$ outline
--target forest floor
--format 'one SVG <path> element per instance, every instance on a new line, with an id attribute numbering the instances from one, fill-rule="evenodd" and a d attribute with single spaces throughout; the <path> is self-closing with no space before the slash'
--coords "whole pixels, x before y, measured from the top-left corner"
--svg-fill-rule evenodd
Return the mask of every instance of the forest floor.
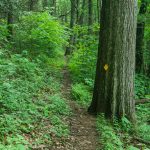
<path id="1" fill-rule="evenodd" d="M 96 117 L 92 116 L 87 113 L 87 109 L 83 108 L 80 106 L 74 101 L 72 99 L 70 95 L 71 87 L 71 81 L 70 74 L 67 67 L 67 62 L 62 72 L 63 74 L 63 82 L 62 93 L 67 102 L 72 110 L 72 115 L 67 119 L 67 123 L 69 126 L 70 130 L 70 134 L 67 140 L 63 145 L 59 146 L 55 145 L 53 146 L 53 150 L 76 150 L 96 150 L 98 146 L 98 134 L 96 130 Z"/>

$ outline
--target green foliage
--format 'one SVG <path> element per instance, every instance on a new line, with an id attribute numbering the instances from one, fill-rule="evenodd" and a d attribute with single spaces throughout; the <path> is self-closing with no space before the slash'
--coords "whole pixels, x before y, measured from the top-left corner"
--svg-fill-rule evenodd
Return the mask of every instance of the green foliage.
<path id="1" fill-rule="evenodd" d="M 149 77 L 150 75 L 150 68 L 149 70 L 150 66 L 150 38 L 149 40 L 150 34 L 150 23 L 147 23 L 145 26 L 144 40 L 143 55 L 144 63 L 144 67 L 145 75 L 146 73 Z M 150 16 L 150 15 L 147 17 L 148 19 Z M 150 8 L 150 5 L 149 6 Z"/>
<path id="2" fill-rule="evenodd" d="M 71 57 L 71 59 L 69 65 L 70 70 L 72 74 L 72 77 L 75 82 L 82 82 L 86 80 L 84 79 L 90 79 L 88 80 L 94 79 L 95 74 L 96 62 L 97 49 L 98 43 L 98 39 L 96 35 L 93 35 L 95 34 L 89 36 L 88 33 L 88 27 L 75 26 L 74 29 L 74 31 L 78 38 L 76 45 L 75 44 L 76 50 Z M 98 26 L 96 25 L 94 26 L 93 27 L 93 32 L 98 32 Z"/>
<path id="3" fill-rule="evenodd" d="M 117 136 L 110 122 L 105 119 L 103 115 L 99 115 L 97 119 L 97 129 L 100 135 L 100 139 L 99 137 L 100 142 L 102 145 L 102 149 L 105 150 L 123 150 L 124 148 L 123 149 L 123 144 L 120 139 L 118 135 Z"/>
<path id="4" fill-rule="evenodd" d="M 73 84 L 72 87 L 71 93 L 75 101 L 76 100 L 79 104 L 87 106 L 91 100 L 92 98 L 90 90 L 89 92 L 89 87 L 81 83 L 75 83 L 77 84 Z"/>
<path id="5" fill-rule="evenodd" d="M 7 26 L 5 20 L 4 19 L 0 19 L 0 47 L 2 47 L 6 44 L 3 43 L 8 41 L 7 40 L 6 38 L 8 34 L 7 30 Z"/>
<path id="6" fill-rule="evenodd" d="M 66 124 L 61 121 L 63 120 L 60 120 L 60 118 L 56 116 L 54 116 L 51 118 L 51 122 L 53 126 L 51 129 L 51 132 L 57 136 L 60 137 L 67 137 L 68 136 L 70 132 L 69 133 L 69 128 L 67 124 L 66 126 Z"/>
<path id="7" fill-rule="evenodd" d="M 137 128 L 137 132 L 138 136 L 142 138 L 142 139 L 146 141 L 150 141 L 150 125 L 149 127 L 148 123 L 144 123 L 140 124 Z"/>
<path id="8" fill-rule="evenodd" d="M 49 110 L 53 111 L 51 112 L 55 114 L 58 113 L 60 115 L 66 115 L 66 116 L 70 114 L 70 109 L 67 105 L 64 99 L 59 96 L 61 95 L 56 95 L 49 97 L 51 102 L 51 104 L 49 106 Z"/>
<path id="9" fill-rule="evenodd" d="M 29 144 L 24 138 L 23 136 L 17 134 L 16 136 L 8 137 L 6 143 L 7 141 L 7 145 L 5 147 L 1 142 L 0 145 L 0 149 L 5 150 L 26 150 L 26 148 Z"/>
<path id="10" fill-rule="evenodd" d="M 45 53 L 51 57 L 55 55 L 58 50 L 61 50 L 62 46 L 64 46 L 65 43 L 66 45 L 67 38 L 68 36 L 66 30 L 65 32 L 65 27 L 60 24 L 56 19 L 51 16 L 50 16 L 48 12 L 38 13 L 33 13 L 29 12 L 20 18 L 20 22 L 15 25 L 15 42 L 17 46 L 18 49 L 20 49 L 20 51 L 24 49 L 28 51 L 32 56 L 35 56 L 42 53 Z"/>
<path id="11" fill-rule="evenodd" d="M 146 103 L 148 104 L 143 104 L 136 106 L 137 118 L 138 123 L 137 121 L 136 132 L 136 134 L 143 139 L 147 141 L 150 141 L 150 128 L 149 124 L 150 120 L 149 121 L 150 112 L 150 108 L 149 110 L 150 106 L 150 103 Z"/>
<path id="12" fill-rule="evenodd" d="M 122 130 L 123 130 L 127 132 L 129 132 L 131 129 L 132 125 L 130 121 L 125 117 L 123 117 L 121 118 L 121 122 Z"/>
<path id="13" fill-rule="evenodd" d="M 135 95 L 136 99 L 144 98 L 145 96 L 150 94 L 150 79 L 147 77 L 141 74 L 136 74 L 135 83 Z"/>
<path id="14" fill-rule="evenodd" d="M 126 149 L 129 150 L 139 150 L 139 149 L 133 146 L 130 146 Z"/>
<path id="15" fill-rule="evenodd" d="M 61 99 L 61 94 L 58 94 L 61 88 L 59 71 L 53 71 L 54 67 L 49 64 L 49 68 L 45 68 L 41 61 L 39 59 L 31 62 L 30 60 L 24 57 L 25 53 L 19 54 L 7 55 L 7 53 L 1 50 L 0 51 L 0 87 L 0 107 L 1 105 L 0 114 L 0 146 L 3 149 L 16 149 L 20 150 L 35 144 L 39 144 L 43 142 L 47 143 L 47 138 L 48 138 L 46 134 L 50 129 L 47 124 L 51 125 L 52 130 L 51 130 L 49 135 L 53 133 L 57 136 L 67 136 L 69 132 L 68 130 L 68 126 L 62 121 L 62 117 L 70 114 L 70 110 L 62 97 Z M 28 134 L 32 136 L 32 143 L 29 144 L 24 134 Z M 47 144 L 51 144 L 51 139 L 49 139 Z M 55 73 L 56 77 L 53 77 L 53 73 Z M 54 121 L 56 117 L 58 121 Z M 51 60 L 47 60 L 48 63 Z"/>

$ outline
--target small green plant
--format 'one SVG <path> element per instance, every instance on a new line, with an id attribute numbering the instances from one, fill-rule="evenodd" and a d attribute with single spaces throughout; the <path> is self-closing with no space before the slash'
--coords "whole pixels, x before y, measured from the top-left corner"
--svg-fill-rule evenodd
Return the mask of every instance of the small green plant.
<path id="1" fill-rule="evenodd" d="M 148 104 L 144 104 L 138 105 L 136 106 L 137 120 L 136 132 L 137 136 L 138 136 L 146 141 L 150 141 L 150 131 L 149 120 L 150 122 L 149 118 L 150 114 L 150 108 L 149 110 L 150 106 L 150 103 L 146 103 Z"/>
<path id="2" fill-rule="evenodd" d="M 138 99 L 146 97 L 145 96 L 150 94 L 150 79 L 147 77 L 141 74 L 136 74 L 135 83 L 135 98 Z"/>
<path id="3" fill-rule="evenodd" d="M 125 117 L 122 117 L 121 120 L 121 125 L 123 130 L 127 132 L 129 132 L 131 130 L 132 126 L 131 122 Z"/>
<path id="4" fill-rule="evenodd" d="M 124 148 L 123 149 L 123 144 L 119 137 L 116 133 L 111 124 L 111 123 L 104 118 L 104 115 L 99 115 L 97 119 L 97 129 L 100 135 L 100 139 L 99 137 L 100 143 L 101 143 L 103 147 L 101 148 L 104 150 L 123 150 Z"/>
<path id="5" fill-rule="evenodd" d="M 51 129 L 51 132 L 55 134 L 56 136 L 60 137 L 64 136 L 62 137 L 67 137 L 69 134 L 68 126 L 64 123 L 62 121 L 59 117 L 55 116 L 54 115 L 51 119 L 51 122 L 53 126 Z"/>
<path id="6" fill-rule="evenodd" d="M 94 34 L 89 36 L 88 33 L 88 26 L 80 26 L 78 25 L 74 27 L 74 34 L 78 36 L 78 39 L 76 43 L 75 48 L 76 49 L 71 57 L 69 64 L 69 68 L 71 72 L 73 81 L 76 82 L 85 82 L 85 79 L 93 80 L 95 76 L 96 64 L 97 53 L 98 45 L 98 37 Z M 92 32 L 98 32 L 99 30 L 99 25 L 93 25 L 93 28 L 90 28 L 94 31 Z"/>
<path id="7" fill-rule="evenodd" d="M 86 105 L 87 106 L 91 100 L 92 98 L 89 88 L 89 87 L 81 83 L 75 83 L 77 84 L 73 84 L 72 87 L 71 93 L 75 101 L 76 100 L 79 104 L 83 105 Z"/>
<path id="8" fill-rule="evenodd" d="M 46 144 L 51 145 L 52 143 L 51 133 L 55 133 L 59 137 L 63 136 L 67 136 L 69 132 L 68 127 L 62 119 L 64 115 L 67 116 L 70 114 L 70 109 L 65 100 L 61 95 L 60 91 L 61 87 L 60 83 L 61 77 L 59 72 L 60 72 L 59 68 L 48 65 L 45 66 L 45 62 L 39 59 L 30 61 L 30 60 L 24 56 L 28 55 L 25 51 L 21 54 L 11 54 L 9 57 L 6 52 L 0 49 L 0 86 L 0 107 L 1 105 L 0 114 L 0 149 L 9 150 L 22 150 L 27 149 L 31 147 L 36 144 Z M 28 140 L 33 141 L 28 144 Z M 28 138 L 26 140 L 26 133 Z"/>

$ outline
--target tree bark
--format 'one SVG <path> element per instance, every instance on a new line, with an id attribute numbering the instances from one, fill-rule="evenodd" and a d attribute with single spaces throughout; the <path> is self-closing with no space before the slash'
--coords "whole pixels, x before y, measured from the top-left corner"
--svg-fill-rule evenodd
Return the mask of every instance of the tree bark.
<path id="1" fill-rule="evenodd" d="M 115 117 L 120 118 L 124 116 L 128 117 L 128 119 L 133 120 L 135 119 L 135 113 L 134 90 L 134 86 L 135 62 L 135 55 L 136 35 L 137 13 L 137 4 L 136 0 L 127 0 L 123 1 L 117 0 L 102 0 L 101 20 L 100 39 L 99 46 L 97 64 L 95 82 L 92 101 L 91 105 L 88 110 L 90 114 L 91 113 L 97 114 L 98 113 L 104 113 L 106 117 L 113 119 Z"/>

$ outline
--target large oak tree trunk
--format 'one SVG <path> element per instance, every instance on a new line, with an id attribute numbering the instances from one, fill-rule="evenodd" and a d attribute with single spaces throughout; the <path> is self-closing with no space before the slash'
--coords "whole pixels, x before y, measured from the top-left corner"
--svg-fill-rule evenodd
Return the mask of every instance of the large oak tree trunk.
<path id="1" fill-rule="evenodd" d="M 134 82 L 135 64 L 135 52 L 136 38 L 137 8 L 137 4 L 136 0 L 104 0 L 102 1 L 101 22 L 100 39 L 98 55 L 96 74 L 94 90 L 93 95 L 93 99 L 88 111 L 91 113 L 104 113 L 106 117 L 112 118 L 116 117 L 120 118 L 124 116 L 128 117 L 131 121 L 135 119 L 135 114 L 134 91 L 134 85 L 133 80 Z"/>

